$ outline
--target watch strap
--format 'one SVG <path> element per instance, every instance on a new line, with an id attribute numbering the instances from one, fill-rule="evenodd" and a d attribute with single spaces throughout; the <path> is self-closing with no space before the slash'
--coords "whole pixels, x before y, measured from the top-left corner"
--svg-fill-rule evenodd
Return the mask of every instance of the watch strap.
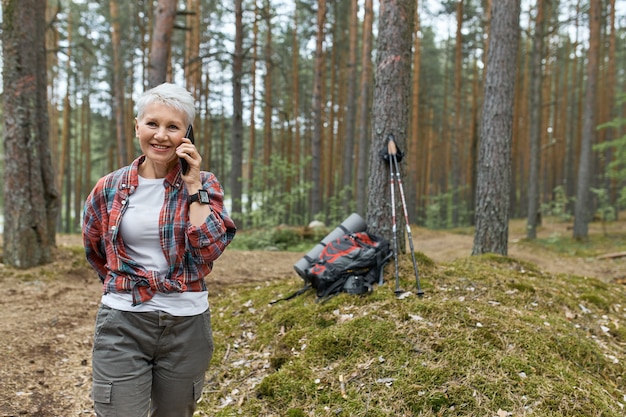
<path id="1" fill-rule="evenodd" d="M 201 189 L 198 192 L 189 196 L 188 200 L 190 204 L 196 202 L 198 202 L 202 204 L 209 204 L 210 200 L 209 195 L 207 190 Z"/>

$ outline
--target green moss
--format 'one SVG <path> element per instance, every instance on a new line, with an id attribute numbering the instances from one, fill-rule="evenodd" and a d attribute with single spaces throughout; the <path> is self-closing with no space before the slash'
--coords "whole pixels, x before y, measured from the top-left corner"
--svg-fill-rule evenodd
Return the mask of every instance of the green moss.
<path id="1" fill-rule="evenodd" d="M 607 310 L 610 306 L 610 302 L 604 297 L 600 294 L 596 293 L 585 293 L 580 295 L 580 300 L 594 305 L 603 310 Z"/>
<path id="2" fill-rule="evenodd" d="M 507 284 L 509 288 L 517 290 L 521 292 L 533 293 L 536 291 L 535 290 L 534 286 L 526 282 L 514 281 L 510 282 L 507 283 Z"/>
<path id="3" fill-rule="evenodd" d="M 269 307 L 268 301 L 294 290 L 294 282 L 278 282 L 262 288 L 240 288 L 212 301 L 213 309 L 221 314 L 214 322 L 217 345 L 233 345 L 241 340 L 242 327 L 255 336 L 224 359 L 225 349 L 219 348 L 210 369 L 214 369 L 214 395 L 207 397 L 199 408 L 211 415 L 312 415 L 325 417 L 347 415 L 491 416 L 503 410 L 514 415 L 538 415 L 550 417 L 622 415 L 620 406 L 626 393 L 623 344 L 626 336 L 623 302 L 626 288 L 586 277 L 540 273 L 536 267 L 512 258 L 491 255 L 461 259 L 451 263 L 426 267 L 427 263 L 421 260 L 420 278 L 426 291 L 423 299 L 415 296 L 412 262 L 409 254 L 400 258 L 401 286 L 414 293 L 400 300 L 394 293 L 393 268 L 387 270 L 384 284 L 365 297 L 342 294 L 323 304 L 316 304 L 313 292 Z M 248 300 L 254 300 L 255 312 L 251 313 L 239 308 Z M 220 406 L 220 402 L 227 394 L 236 397 L 232 405 Z M 231 365 L 242 361 L 248 364 L 241 369 Z"/>

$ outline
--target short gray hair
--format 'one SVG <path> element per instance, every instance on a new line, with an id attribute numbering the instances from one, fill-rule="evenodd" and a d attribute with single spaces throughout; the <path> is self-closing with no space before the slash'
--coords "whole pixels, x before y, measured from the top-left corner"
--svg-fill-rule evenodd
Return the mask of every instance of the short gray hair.
<path id="1" fill-rule="evenodd" d="M 137 117 L 142 118 L 147 106 L 154 103 L 161 103 L 167 106 L 183 112 L 186 116 L 186 120 L 187 124 L 192 124 L 194 120 L 196 111 L 195 106 L 194 99 L 190 92 L 184 88 L 175 84 L 169 83 L 164 83 L 148 90 L 141 94 L 137 101 Z"/>

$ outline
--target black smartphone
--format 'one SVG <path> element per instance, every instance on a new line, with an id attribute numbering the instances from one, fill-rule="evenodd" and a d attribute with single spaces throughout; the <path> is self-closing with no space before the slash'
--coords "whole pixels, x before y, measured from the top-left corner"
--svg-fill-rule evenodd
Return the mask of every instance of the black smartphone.
<path id="1" fill-rule="evenodd" d="M 186 175 L 188 171 L 189 167 L 188 162 L 183 158 L 179 158 L 180 160 L 181 168 L 183 175 Z M 196 143 L 194 141 L 193 127 L 190 123 L 189 125 L 186 132 L 185 137 L 190 139 L 192 143 Z"/>

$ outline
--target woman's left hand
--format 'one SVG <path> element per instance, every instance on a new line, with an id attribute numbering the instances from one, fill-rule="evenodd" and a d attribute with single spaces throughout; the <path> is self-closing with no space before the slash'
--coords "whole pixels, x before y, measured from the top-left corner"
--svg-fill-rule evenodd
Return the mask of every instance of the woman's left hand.
<path id="1" fill-rule="evenodd" d="M 200 165 L 201 167 L 202 158 L 194 144 L 187 138 L 184 138 L 182 143 L 177 147 L 176 152 L 178 156 L 186 161 L 189 167 L 186 174 L 182 174 L 182 178 L 185 182 L 190 193 L 197 192 L 197 188 L 201 188 Z"/>

